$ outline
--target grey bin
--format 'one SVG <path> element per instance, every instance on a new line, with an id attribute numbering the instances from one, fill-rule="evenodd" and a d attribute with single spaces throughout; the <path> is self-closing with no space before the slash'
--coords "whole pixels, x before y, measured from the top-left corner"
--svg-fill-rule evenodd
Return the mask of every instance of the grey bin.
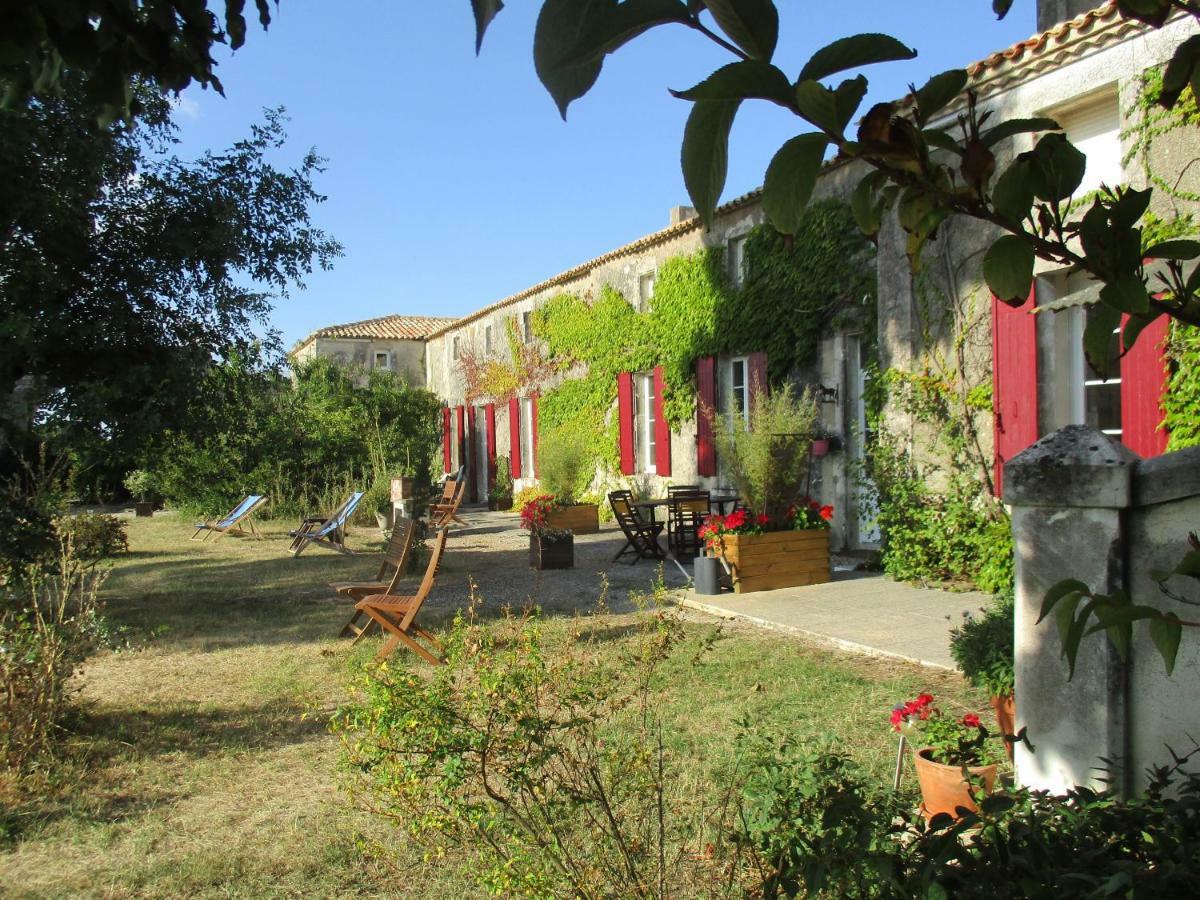
<path id="1" fill-rule="evenodd" d="M 720 581 L 724 573 L 720 559 L 702 556 L 695 559 L 694 568 L 694 583 L 696 594 L 701 595 L 716 595 L 721 593 Z"/>

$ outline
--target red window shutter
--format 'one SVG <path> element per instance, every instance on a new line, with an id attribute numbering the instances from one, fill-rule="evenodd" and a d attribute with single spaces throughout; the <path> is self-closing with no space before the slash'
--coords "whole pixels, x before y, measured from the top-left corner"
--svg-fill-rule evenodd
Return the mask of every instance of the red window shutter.
<path id="1" fill-rule="evenodd" d="M 1167 362 L 1164 353 L 1169 327 L 1168 317 L 1164 315 L 1157 318 L 1140 333 L 1132 349 L 1121 358 L 1121 398 L 1122 442 L 1130 449 L 1144 458 L 1160 455 L 1166 451 L 1168 435 L 1162 424 L 1164 416 L 1162 402 L 1168 376 Z"/>
<path id="2" fill-rule="evenodd" d="M 485 410 L 486 445 L 488 462 L 488 491 L 495 487 L 497 472 L 497 452 L 495 418 L 495 404 L 487 404 Z"/>
<path id="3" fill-rule="evenodd" d="M 478 465 L 474 457 L 476 450 L 476 411 L 474 405 L 466 407 L 467 424 L 465 445 L 468 453 L 464 456 L 464 461 L 468 461 L 467 480 L 470 494 L 475 502 L 479 502 L 480 497 L 477 473 Z"/>
<path id="4" fill-rule="evenodd" d="M 443 408 L 443 443 L 444 465 L 444 472 L 448 474 L 452 471 L 451 428 L 451 411 L 448 406 Z"/>
<path id="5" fill-rule="evenodd" d="M 522 478 L 520 426 L 520 407 L 518 398 L 509 398 L 510 457 L 512 475 L 513 479 Z"/>
<path id="6" fill-rule="evenodd" d="M 747 359 L 747 372 L 751 410 L 753 410 L 755 395 L 759 392 L 768 393 L 767 368 L 767 354 L 763 352 L 749 353 Z"/>
<path id="7" fill-rule="evenodd" d="M 635 471 L 633 405 L 633 386 L 631 372 L 620 372 L 617 378 L 617 386 L 620 466 L 623 474 L 632 475 Z"/>
<path id="8" fill-rule="evenodd" d="M 1002 497 L 1002 471 L 1004 463 L 1038 440 L 1037 400 L 1038 396 L 1036 318 L 1033 314 L 1036 290 L 1021 307 L 1013 308 L 994 297 L 992 302 L 993 351 L 994 459 L 994 489 L 996 496 Z"/>
<path id="9" fill-rule="evenodd" d="M 667 477 L 671 476 L 671 431 L 665 415 L 664 404 L 665 381 L 663 367 L 655 367 L 653 374 L 655 434 L 655 467 L 657 475 Z"/>
<path id="10" fill-rule="evenodd" d="M 533 454 L 533 458 L 531 462 L 533 473 L 533 477 L 539 477 L 538 466 L 538 443 L 539 439 L 538 424 L 538 402 L 539 398 L 537 394 L 533 394 L 530 401 L 531 411 L 531 443 Z"/>
<path id="11" fill-rule="evenodd" d="M 711 415 L 716 415 L 715 384 L 715 357 L 707 356 L 697 360 L 696 365 L 698 397 L 697 422 L 697 472 L 699 476 L 711 477 L 717 475 L 716 455 Z"/>
<path id="12" fill-rule="evenodd" d="M 464 406 L 460 405 L 455 408 L 457 450 L 457 456 L 458 466 L 462 466 L 466 463 L 465 448 L 465 411 Z"/>

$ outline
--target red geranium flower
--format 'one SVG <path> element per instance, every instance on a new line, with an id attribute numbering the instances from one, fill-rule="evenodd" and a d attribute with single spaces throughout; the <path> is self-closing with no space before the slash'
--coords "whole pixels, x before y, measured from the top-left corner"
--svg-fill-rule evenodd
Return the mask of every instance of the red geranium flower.
<path id="1" fill-rule="evenodd" d="M 962 716 L 961 723 L 966 726 L 976 728 L 980 727 L 981 723 L 979 716 L 973 713 L 969 713 Z"/>
<path id="2" fill-rule="evenodd" d="M 829 521 L 833 518 L 834 512 L 833 506 L 825 505 L 819 509 L 818 513 L 823 520 Z"/>
<path id="3" fill-rule="evenodd" d="M 769 518 L 765 513 L 758 515 L 756 520 L 758 525 L 765 525 L 769 523 Z"/>

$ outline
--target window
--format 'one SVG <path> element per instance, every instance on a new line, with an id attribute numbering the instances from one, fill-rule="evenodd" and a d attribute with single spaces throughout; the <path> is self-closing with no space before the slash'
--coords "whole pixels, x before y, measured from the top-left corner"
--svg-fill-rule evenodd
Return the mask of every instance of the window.
<path id="1" fill-rule="evenodd" d="M 750 401 L 749 368 L 747 357 L 736 357 L 728 361 L 724 380 L 726 385 L 724 409 L 731 426 L 739 417 L 744 423 L 749 424 Z"/>
<path id="2" fill-rule="evenodd" d="M 531 343 L 533 338 L 531 323 L 531 311 L 526 311 L 521 313 L 520 318 L 520 329 L 522 342 L 526 344 Z"/>
<path id="3" fill-rule="evenodd" d="M 387 351 L 376 351 L 374 354 L 374 368 L 378 369 L 387 370 L 391 370 L 391 353 Z"/>
<path id="4" fill-rule="evenodd" d="M 493 330 L 491 324 L 485 326 L 484 331 L 484 350 L 485 354 L 491 354 L 493 347 L 493 342 L 492 338 Z"/>
<path id="5" fill-rule="evenodd" d="M 649 474 L 656 473 L 656 455 L 654 405 L 654 379 L 651 373 L 633 375 L 635 463 L 637 471 Z"/>
<path id="6" fill-rule="evenodd" d="M 532 478 L 535 470 L 534 459 L 533 401 L 529 398 L 521 399 L 520 414 L 521 461 L 523 475 L 527 478 Z"/>
<path id="7" fill-rule="evenodd" d="M 1103 184 L 1114 187 L 1123 182 L 1122 155 L 1120 141 L 1120 115 L 1116 91 L 1108 90 L 1074 106 L 1050 114 L 1061 125 L 1069 141 L 1087 156 L 1085 175 L 1074 196 L 1078 198 L 1096 190 Z"/>
<path id="8" fill-rule="evenodd" d="M 655 272 L 650 272 L 640 276 L 638 283 L 638 302 L 636 307 L 638 312 L 649 312 L 651 308 L 651 301 L 653 296 L 655 283 Z"/>
<path id="9" fill-rule="evenodd" d="M 731 283 L 735 286 L 740 286 L 744 280 L 745 270 L 745 249 L 746 235 L 730 238 L 727 244 L 727 256 L 728 272 Z"/>
<path id="10" fill-rule="evenodd" d="M 1107 380 L 1091 366 L 1082 349 L 1083 334 L 1095 309 L 1093 305 L 1074 310 L 1073 330 L 1077 332 L 1078 365 L 1081 375 L 1077 382 L 1080 386 L 1076 396 L 1077 406 L 1075 420 L 1096 428 L 1118 439 L 1122 436 L 1121 381 L 1118 361 L 1120 341 L 1119 326 L 1111 335 L 1108 355 L 1110 374 Z"/>
<path id="11" fill-rule="evenodd" d="M 452 339 L 452 359 L 459 359 L 459 337 L 455 335 Z"/>

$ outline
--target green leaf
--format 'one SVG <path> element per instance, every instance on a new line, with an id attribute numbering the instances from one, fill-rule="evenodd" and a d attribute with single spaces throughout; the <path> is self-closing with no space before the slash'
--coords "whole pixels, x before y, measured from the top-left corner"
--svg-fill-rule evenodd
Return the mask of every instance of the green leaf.
<path id="1" fill-rule="evenodd" d="M 860 180 L 851 197 L 851 209 L 857 224 L 867 237 L 874 239 L 881 227 L 885 200 L 877 192 L 886 180 L 885 174 L 875 169 Z"/>
<path id="2" fill-rule="evenodd" d="M 845 129 L 850 123 L 861 104 L 867 92 L 868 82 L 864 76 L 860 75 L 853 78 L 844 80 L 835 91 L 835 103 L 840 127 L 838 133 L 844 133 Z"/>
<path id="3" fill-rule="evenodd" d="M 1168 612 L 1159 618 L 1151 619 L 1149 626 L 1149 636 L 1163 659 L 1168 677 L 1172 675 L 1182 634 L 1182 626 L 1178 617 L 1174 613 Z"/>
<path id="4" fill-rule="evenodd" d="M 225 30 L 230 39 L 230 48 L 235 50 L 243 46 L 247 28 L 244 13 L 245 0 L 226 0 L 225 23 Z"/>
<path id="5" fill-rule="evenodd" d="M 779 23 L 778 12 L 772 0 L 706 0 L 705 5 L 722 31 L 736 44 L 749 55 L 757 59 L 768 61 L 772 58 L 777 44 Z"/>
<path id="6" fill-rule="evenodd" d="M 1083 339 L 1085 355 L 1092 366 L 1102 377 L 1108 378 L 1113 361 L 1109 356 L 1112 343 L 1112 335 L 1121 320 L 1122 312 L 1117 308 L 1103 302 L 1090 308 Z M 1104 298 L 1103 288 L 1100 297 Z"/>
<path id="7" fill-rule="evenodd" d="M 767 169 L 763 189 L 763 209 L 775 228 L 783 234 L 795 234 L 799 229 L 805 209 L 814 190 L 829 141 L 824 135 L 813 133 L 795 137 L 785 143 L 775 155 Z"/>
<path id="8" fill-rule="evenodd" d="M 1068 579 L 1056 583 L 1048 590 L 1044 596 L 1039 616 L 1035 624 L 1039 624 L 1053 610 L 1057 603 L 1072 594 L 1081 595 L 1089 592 L 1088 586 L 1079 580 Z"/>
<path id="9" fill-rule="evenodd" d="M 1111 205 L 1110 212 L 1111 222 L 1114 228 L 1122 230 L 1132 228 L 1142 217 L 1148 208 L 1153 194 L 1152 189 L 1137 190 L 1131 189 L 1121 189 L 1116 201 Z"/>
<path id="10" fill-rule="evenodd" d="M 951 69 L 932 77 L 916 92 L 915 101 L 918 112 L 917 120 L 922 126 L 929 121 L 961 94 L 968 82 L 968 75 L 965 69 Z"/>
<path id="11" fill-rule="evenodd" d="M 844 128 L 838 106 L 838 98 L 834 91 L 815 81 L 801 81 L 795 88 L 796 107 L 802 117 L 814 125 L 839 139 L 843 136 Z"/>
<path id="12" fill-rule="evenodd" d="M 1152 573 L 1152 577 L 1157 581 L 1164 581 L 1173 576 L 1182 576 L 1200 579 L 1200 551 L 1189 551 L 1173 570 L 1165 571 L 1158 570 Z"/>
<path id="13" fill-rule="evenodd" d="M 1072 680 L 1075 670 L 1078 650 L 1085 631 L 1085 627 L 1090 616 L 1101 603 L 1108 602 L 1109 598 L 1100 595 L 1095 597 L 1086 604 L 1071 623 L 1063 640 L 1062 654 L 1068 661 L 1068 681 Z"/>
<path id="14" fill-rule="evenodd" d="M 1003 235 L 991 246 L 984 257 L 983 272 L 985 280 L 994 295 L 1011 306 L 1020 306 L 1028 300 L 1032 284 L 1035 259 L 1034 251 L 1028 243 L 1015 235 Z"/>
<path id="15" fill-rule="evenodd" d="M 1076 148 L 1060 132 L 1044 135 L 1030 154 L 1021 154 L 1032 161 L 1031 177 L 1035 195 L 1043 201 L 1054 202 L 1063 200 L 1071 196 L 1081 183 L 1086 167 L 1086 156 Z"/>
<path id="16" fill-rule="evenodd" d="M 992 192 L 991 201 L 996 212 L 1015 223 L 1021 223 L 1028 215 L 1035 199 L 1031 170 L 1031 163 L 1027 160 L 1019 157 L 1013 161 L 996 182 Z"/>
<path id="17" fill-rule="evenodd" d="M 827 45 L 814 53 L 799 74 L 798 81 L 823 79 L 838 72 L 884 62 L 911 59 L 917 57 L 917 51 L 888 35 L 876 33 L 867 33 L 842 38 Z"/>
<path id="18" fill-rule="evenodd" d="M 1019 134 L 1049 131 L 1062 131 L 1056 120 L 1048 118 L 1028 118 L 1026 119 L 1014 119 L 1003 122 L 988 130 L 981 135 L 981 139 L 985 146 L 992 147 L 1001 141 Z"/>
<path id="19" fill-rule="evenodd" d="M 1003 19 L 1008 13 L 1014 0 L 993 0 L 992 6 L 993 10 L 999 19 Z"/>
<path id="20" fill-rule="evenodd" d="M 930 128 L 922 130 L 922 135 L 930 146 L 962 156 L 964 152 L 963 147 L 947 132 L 943 130 Z"/>
<path id="21" fill-rule="evenodd" d="M 1200 256 L 1200 241 L 1181 239 L 1177 240 L 1170 240 L 1159 243 L 1144 251 L 1144 257 L 1158 259 L 1190 260 Z"/>
<path id="22" fill-rule="evenodd" d="M 734 62 L 719 69 L 703 81 L 686 91 L 670 91 L 675 97 L 691 101 L 704 100 L 728 100 L 761 99 L 771 101 L 791 109 L 795 107 L 793 88 L 787 76 L 774 65 L 756 60 Z"/>
<path id="23" fill-rule="evenodd" d="M 1172 0 L 1117 0 L 1117 8 L 1124 17 L 1134 19 L 1157 28 L 1162 26 L 1172 11 L 1173 4 Z"/>
<path id="24" fill-rule="evenodd" d="M 681 157 L 684 180 L 690 197 L 706 226 L 711 226 L 712 217 L 724 187 L 727 173 L 729 136 L 740 101 L 696 101 L 685 126 Z"/>
<path id="25" fill-rule="evenodd" d="M 1193 35 L 1177 47 L 1163 74 L 1162 88 L 1158 103 L 1168 109 L 1173 108 L 1182 92 L 1189 83 L 1195 83 L 1200 66 L 1200 35 Z"/>
<path id="26" fill-rule="evenodd" d="M 536 23 L 534 39 L 534 55 L 535 69 L 539 78 L 553 98 L 561 116 L 565 119 L 569 104 L 588 92 L 598 77 L 602 67 L 603 57 L 575 66 L 564 66 L 560 64 L 564 47 L 575 47 L 590 16 L 615 6 L 614 0 L 545 0 Z"/>
<path id="27" fill-rule="evenodd" d="M 476 26 L 476 54 L 480 52 L 485 33 L 491 22 L 504 6 L 503 0 L 471 0 Z"/>
<path id="28" fill-rule="evenodd" d="M 1128 353 L 1135 345 L 1138 337 L 1145 327 L 1157 319 L 1159 314 L 1153 314 L 1146 316 L 1130 315 L 1123 324 L 1121 332 L 1121 344 L 1124 353 Z"/>
<path id="29" fill-rule="evenodd" d="M 1100 298 L 1103 304 L 1125 313 L 1136 314 L 1145 314 L 1150 310 L 1149 295 L 1142 280 L 1134 275 L 1126 275 L 1117 280 L 1104 284 L 1100 292 Z"/>
<path id="30" fill-rule="evenodd" d="M 690 21 L 687 6 L 680 0 L 626 0 L 618 5 L 602 4 L 593 6 L 591 12 L 583 18 L 584 25 L 575 44 L 565 50 L 555 67 L 572 67 L 595 61 L 612 52 L 650 28 L 671 23 L 686 23 Z"/>

